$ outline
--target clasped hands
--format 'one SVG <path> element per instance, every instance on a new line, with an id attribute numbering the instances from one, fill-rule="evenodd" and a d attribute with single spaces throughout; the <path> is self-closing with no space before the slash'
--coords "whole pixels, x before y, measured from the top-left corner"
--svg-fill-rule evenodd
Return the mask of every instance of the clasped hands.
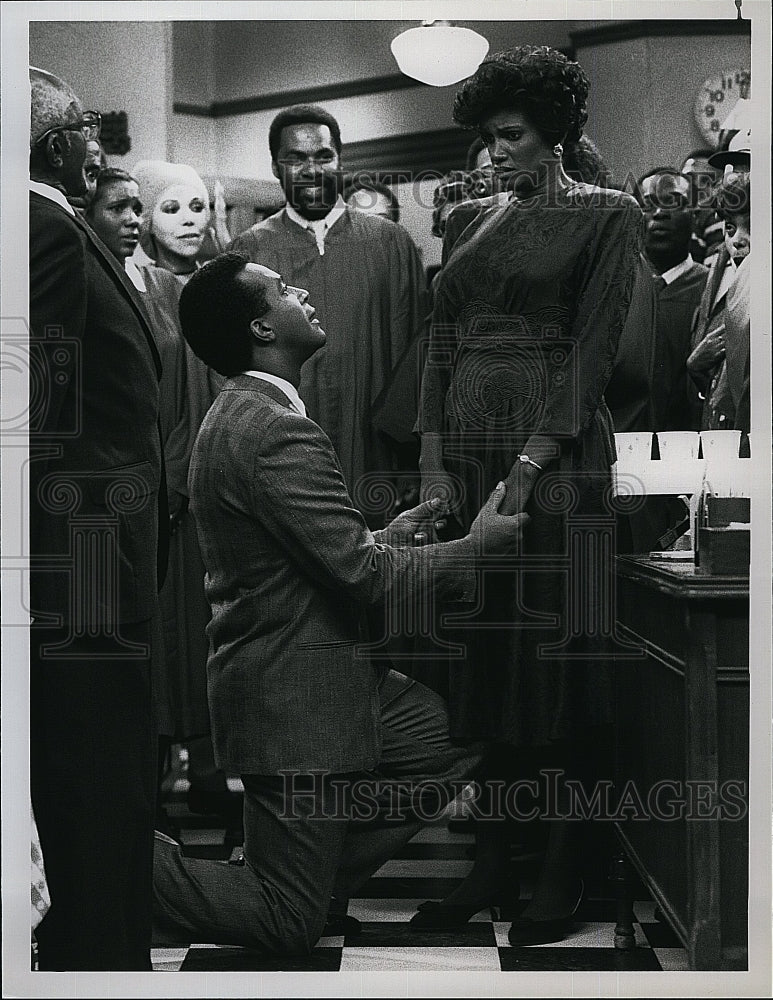
<path id="1" fill-rule="evenodd" d="M 521 510 L 511 510 L 505 509 L 517 506 L 523 499 L 517 487 L 513 491 L 516 495 L 507 503 L 511 488 L 504 482 L 500 482 L 492 492 L 471 526 L 468 536 L 479 552 L 501 552 L 514 546 L 521 540 L 523 527 L 529 522 L 529 516 Z M 415 507 L 403 512 L 384 529 L 383 541 L 395 546 L 434 543 L 438 541 L 438 531 L 444 527 L 450 514 L 450 504 L 446 497 L 432 496 Z"/>

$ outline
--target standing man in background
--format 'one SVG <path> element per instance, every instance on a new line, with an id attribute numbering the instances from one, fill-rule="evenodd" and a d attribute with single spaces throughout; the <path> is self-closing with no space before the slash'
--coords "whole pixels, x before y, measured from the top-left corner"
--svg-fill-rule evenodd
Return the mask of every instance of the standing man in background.
<path id="1" fill-rule="evenodd" d="M 279 113 L 270 125 L 269 138 L 273 174 L 279 179 L 288 202 L 284 209 L 236 237 L 230 248 L 282 274 L 289 284 L 307 289 L 328 337 L 327 347 L 304 365 L 300 390 L 310 415 L 332 439 L 353 499 L 373 528 L 384 524 L 384 497 L 404 489 L 404 478 L 398 487 L 397 473 L 411 471 L 410 462 L 415 460 L 415 448 L 403 447 L 373 424 L 372 409 L 377 397 L 389 385 L 400 358 L 421 333 L 427 313 L 426 282 L 418 250 L 404 229 L 382 218 L 348 208 L 342 199 L 341 140 L 339 123 L 321 107 L 298 104 Z M 417 404 L 417 386 L 407 385 L 389 394 L 401 411 L 413 408 L 412 426 Z M 380 413 L 380 427 L 389 428 L 389 414 Z"/>
<path id="2" fill-rule="evenodd" d="M 41 971 L 150 971 L 152 859 L 155 774 L 155 736 L 151 698 L 151 648 L 158 615 L 157 589 L 167 560 L 158 533 L 168 520 L 158 421 L 160 359 L 145 314 L 122 266 L 66 200 L 86 195 L 85 162 L 88 142 L 99 137 L 100 115 L 85 111 L 67 83 L 44 71 L 31 68 L 30 185 L 30 480 L 30 731 L 31 791 L 52 905 L 36 932 Z"/>
<path id="3" fill-rule="evenodd" d="M 689 354 L 692 319 L 707 279 L 707 269 L 694 261 L 689 251 L 693 218 L 690 181 L 673 168 L 659 168 L 639 179 L 640 199 L 645 217 L 644 245 L 627 320 L 620 340 L 615 369 L 604 397 L 612 413 L 616 432 L 685 430 L 697 429 L 696 416 L 689 403 L 686 361 Z"/>
<path id="4" fill-rule="evenodd" d="M 616 432 L 697 430 L 699 417 L 691 398 L 686 362 L 689 355 L 692 320 L 707 280 L 708 269 L 694 261 L 690 253 L 694 214 L 689 179 L 672 168 L 658 168 L 639 179 L 639 199 L 645 215 L 644 240 L 627 319 L 623 328 L 614 369 L 605 394 Z M 661 546 L 660 539 L 684 517 L 682 504 L 671 497 L 649 496 L 638 511 L 618 517 L 618 551 L 623 552 L 647 552 Z"/>

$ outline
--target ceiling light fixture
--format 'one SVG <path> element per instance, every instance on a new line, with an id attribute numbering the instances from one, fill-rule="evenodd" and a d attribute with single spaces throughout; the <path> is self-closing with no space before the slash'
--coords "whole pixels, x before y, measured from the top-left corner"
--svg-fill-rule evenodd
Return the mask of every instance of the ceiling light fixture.
<path id="1" fill-rule="evenodd" d="M 398 35 L 391 43 L 391 50 L 401 72 L 428 85 L 441 87 L 456 83 L 472 75 L 488 52 L 489 44 L 485 38 L 473 30 L 453 25 L 448 20 L 423 21 L 421 26 L 409 29 Z"/>

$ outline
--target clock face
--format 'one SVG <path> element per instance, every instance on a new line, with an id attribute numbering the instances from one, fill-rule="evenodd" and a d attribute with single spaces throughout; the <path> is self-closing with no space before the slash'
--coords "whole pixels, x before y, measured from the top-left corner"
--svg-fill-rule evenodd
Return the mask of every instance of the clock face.
<path id="1" fill-rule="evenodd" d="M 697 125 L 702 136 L 707 143 L 714 147 L 718 145 L 719 136 L 725 121 L 739 98 L 747 99 L 750 95 L 751 75 L 749 70 L 735 68 L 722 71 L 710 77 L 701 86 L 696 97 L 694 113 Z"/>

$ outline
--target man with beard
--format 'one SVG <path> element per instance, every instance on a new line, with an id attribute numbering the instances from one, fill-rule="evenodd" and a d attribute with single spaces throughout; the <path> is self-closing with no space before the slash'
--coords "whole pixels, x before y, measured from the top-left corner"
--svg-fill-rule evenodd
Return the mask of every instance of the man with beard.
<path id="1" fill-rule="evenodd" d="M 396 422 L 379 407 L 379 420 L 374 420 L 373 405 L 391 381 L 398 363 L 419 337 L 427 312 L 426 285 L 419 252 L 405 230 L 384 219 L 348 208 L 341 197 L 341 137 L 338 122 L 321 107 L 298 104 L 277 114 L 269 128 L 269 144 L 274 175 L 279 179 L 287 199 L 285 208 L 236 237 L 230 247 L 284 275 L 289 284 L 308 289 L 328 338 L 327 347 L 304 365 L 300 390 L 311 417 L 328 433 L 338 454 L 349 491 L 372 527 L 383 526 L 388 497 L 394 501 L 407 484 L 397 473 L 411 472 L 417 456 L 409 441 L 401 445 L 389 432 L 391 423 L 412 426 L 417 404 L 415 386 L 398 386 L 389 394 L 400 413 Z"/>
<path id="2" fill-rule="evenodd" d="M 686 363 L 690 350 L 691 322 L 706 283 L 708 269 L 694 261 L 689 251 L 693 225 L 690 180 L 671 167 L 655 169 L 639 179 L 639 199 L 645 215 L 644 243 L 629 310 L 619 344 L 615 367 L 605 395 L 617 432 L 688 430 L 698 428 L 699 416 L 690 396 Z M 671 498 L 649 497 L 641 510 L 620 520 L 618 546 L 620 551 L 645 552 L 661 546 L 660 538 L 681 518 L 683 511 Z"/>

